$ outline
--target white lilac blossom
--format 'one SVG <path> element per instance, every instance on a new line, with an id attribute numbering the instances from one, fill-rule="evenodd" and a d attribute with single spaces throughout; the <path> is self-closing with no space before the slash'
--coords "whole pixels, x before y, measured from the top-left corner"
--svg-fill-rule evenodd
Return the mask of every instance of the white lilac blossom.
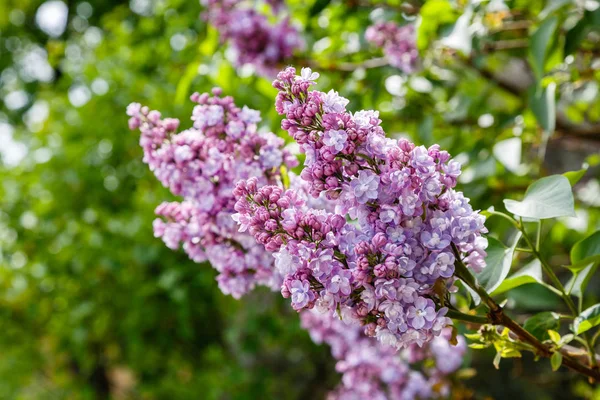
<path id="1" fill-rule="evenodd" d="M 327 400 L 345 400 L 349 399 L 366 400 L 376 399 L 383 400 L 403 400 L 444 398 L 448 395 L 450 386 L 449 375 L 460 368 L 467 344 L 462 336 L 457 336 L 457 346 L 450 345 L 451 329 L 447 328 L 424 347 L 411 346 L 399 354 L 394 348 L 381 343 L 374 343 L 372 339 L 364 335 L 358 327 L 348 326 L 335 317 L 307 310 L 300 313 L 302 326 L 309 331 L 312 339 L 317 343 L 325 343 L 330 346 L 332 354 L 337 361 L 336 368 L 342 375 L 342 381 L 335 390 L 328 394 Z"/>
<path id="2" fill-rule="evenodd" d="M 407 74 L 413 72 L 416 68 L 418 60 L 418 51 L 416 45 L 416 36 L 414 23 L 400 26 L 391 21 L 379 21 L 367 28 L 365 35 L 366 40 L 376 46 L 382 48 L 385 55 L 390 65 L 397 67 Z"/>
<path id="3" fill-rule="evenodd" d="M 237 199 L 234 217 L 242 232 L 248 232 L 281 260 L 294 257 L 294 268 L 287 267 L 281 292 L 296 310 L 316 308 L 362 326 L 366 334 L 398 348 L 425 344 L 440 334 L 451 321 L 445 315 L 447 311 L 441 288 L 451 289 L 454 282 L 454 264 L 458 256 L 470 268 L 480 271 L 485 265 L 484 217 L 472 209 L 464 195 L 454 190 L 460 169 L 447 152 L 434 145 L 428 148 L 417 146 L 405 139 L 394 140 L 386 138 L 376 111 L 346 112 L 344 101 L 336 100 L 337 107 L 324 106 L 324 101 L 333 95 L 309 89 L 319 75 L 308 69 L 303 69 L 299 77 L 291 67 L 279 73 L 274 85 L 279 91 L 276 101 L 276 110 L 285 116 L 281 127 L 290 133 L 308 157 L 300 176 L 305 182 L 303 193 L 277 185 L 264 185 L 255 178 L 239 181 L 234 192 Z M 326 208 L 313 207 L 306 199 L 306 193 L 316 198 L 327 198 L 332 205 Z"/>
<path id="4" fill-rule="evenodd" d="M 191 99 L 197 103 L 192 112 L 193 128 L 177 133 L 180 121 L 173 119 L 162 119 L 159 113 L 135 103 L 128 107 L 130 129 L 139 129 L 141 133 L 140 143 L 144 151 L 144 160 L 164 186 L 169 188 L 172 193 L 183 198 L 183 202 L 166 202 L 157 207 L 156 214 L 161 217 L 154 222 L 155 235 L 161 238 L 170 249 L 182 248 L 196 262 L 209 261 L 219 273 L 217 280 L 223 292 L 238 298 L 259 284 L 277 288 L 281 283 L 281 275 L 273 267 L 273 257 L 264 251 L 251 236 L 237 232 L 235 221 L 231 219 L 235 200 L 231 191 L 238 180 L 252 176 L 258 178 L 262 184 L 278 183 L 281 166 L 291 167 L 297 164 L 296 158 L 283 148 L 284 141 L 271 133 L 259 133 L 255 124 L 261 120 L 259 112 L 246 107 L 239 109 L 230 97 L 220 97 L 220 90 L 214 89 L 213 96 L 194 94 Z"/>
<path id="5" fill-rule="evenodd" d="M 273 77 L 281 66 L 293 56 L 294 51 L 304 47 L 304 42 L 299 32 L 290 22 L 289 17 L 284 17 L 285 11 L 284 3 L 278 0 L 270 1 L 271 10 L 276 18 L 276 22 L 272 23 L 267 16 L 261 13 L 246 2 L 235 0 L 203 0 L 203 4 L 207 9 L 204 16 L 219 32 L 221 40 L 228 43 L 232 51 L 235 63 L 238 67 L 247 64 L 254 66 L 259 74 Z"/>

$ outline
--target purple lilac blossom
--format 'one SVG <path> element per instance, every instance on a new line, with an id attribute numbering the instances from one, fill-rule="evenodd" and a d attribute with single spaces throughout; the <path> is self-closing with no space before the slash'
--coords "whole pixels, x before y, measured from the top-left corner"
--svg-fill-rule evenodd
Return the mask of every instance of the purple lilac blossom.
<path id="1" fill-rule="evenodd" d="M 160 218 L 154 221 L 154 234 L 161 238 L 170 249 L 177 249 L 181 246 L 193 261 L 200 262 L 208 260 L 219 273 L 217 280 L 223 292 L 238 298 L 259 284 L 277 288 L 281 283 L 281 276 L 273 267 L 273 258 L 260 247 L 251 236 L 237 232 L 237 225 L 231 218 L 235 201 L 232 192 L 236 181 L 252 176 L 258 178 L 262 184 L 279 182 L 280 166 L 294 167 L 297 163 L 296 158 L 283 148 L 284 141 L 271 133 L 258 133 L 256 123 L 260 121 L 260 113 L 246 107 L 239 109 L 230 97 L 220 97 L 220 89 L 214 89 L 212 97 L 208 94 L 193 94 L 192 99 L 196 104 L 192 114 L 193 128 L 177 133 L 180 121 L 173 119 L 162 119 L 159 113 L 135 103 L 128 107 L 130 128 L 141 130 L 140 143 L 144 151 L 144 161 L 165 187 L 169 188 L 172 193 L 183 198 L 182 202 L 166 202 L 157 207 L 156 213 Z"/>
<path id="2" fill-rule="evenodd" d="M 441 335 L 435 338 L 427 346 L 419 347 L 414 345 L 399 353 L 393 348 L 381 343 L 375 343 L 357 327 L 349 326 L 333 316 L 321 314 L 311 310 L 300 312 L 302 327 L 308 330 L 314 342 L 328 344 L 334 357 L 337 361 L 336 368 L 342 375 L 342 381 L 338 387 L 327 395 L 328 400 L 366 399 L 395 400 L 430 399 L 447 397 L 450 386 L 448 375 L 456 371 L 461 365 L 466 349 L 465 339 L 461 336 L 457 336 L 458 346 L 452 346 L 449 342 L 451 335 L 451 329 L 447 328 L 442 331 Z M 416 363 L 423 365 L 421 370 L 416 369 Z"/>
<path id="3" fill-rule="evenodd" d="M 290 22 L 289 17 L 284 17 L 285 5 L 282 1 L 274 0 L 268 2 L 274 15 L 277 19 L 277 23 L 271 23 L 267 17 L 255 9 L 247 7 L 247 3 L 237 0 L 203 0 L 203 5 L 208 9 L 203 16 L 219 31 L 220 39 L 229 44 L 236 66 L 240 67 L 246 64 L 254 66 L 259 74 L 269 77 L 273 77 L 281 66 L 293 56 L 294 51 L 304 47 L 304 42 L 298 30 Z"/>
<path id="4" fill-rule="evenodd" d="M 469 267 L 477 271 L 483 269 L 486 245 L 484 217 L 472 209 L 464 195 L 453 190 L 460 170 L 447 152 L 434 145 L 428 148 L 417 146 L 405 139 L 394 140 L 386 138 L 376 111 L 361 111 L 353 114 L 340 107 L 324 108 L 324 99 L 331 95 L 309 89 L 319 75 L 305 67 L 299 77 L 291 67 L 279 73 L 274 85 L 279 91 L 276 101 L 276 110 L 285 116 L 282 125 L 311 159 L 304 167 L 300 176 L 306 183 L 302 196 L 293 188 L 285 189 L 278 185 L 262 185 L 255 177 L 239 182 L 233 192 L 237 199 L 234 218 L 243 232 L 247 231 L 271 253 L 294 257 L 295 268 L 283 277 L 282 296 L 292 299 L 292 307 L 296 310 L 315 308 L 330 313 L 337 312 L 346 321 L 362 325 L 365 333 L 398 348 L 425 344 L 440 334 L 451 321 L 445 315 L 447 310 L 433 289 L 435 285 L 453 289 L 456 254 Z M 305 193 L 317 198 L 326 198 L 336 206 L 324 209 L 312 207 L 305 199 Z M 338 140 L 339 131 L 344 131 L 344 140 Z"/>
<path id="5" fill-rule="evenodd" d="M 379 21 L 369 27 L 366 31 L 365 36 L 366 40 L 375 46 L 382 48 L 389 64 L 400 69 L 407 74 L 414 72 L 417 66 L 418 60 L 418 51 L 416 45 L 416 36 L 414 23 L 400 26 L 390 21 Z"/>

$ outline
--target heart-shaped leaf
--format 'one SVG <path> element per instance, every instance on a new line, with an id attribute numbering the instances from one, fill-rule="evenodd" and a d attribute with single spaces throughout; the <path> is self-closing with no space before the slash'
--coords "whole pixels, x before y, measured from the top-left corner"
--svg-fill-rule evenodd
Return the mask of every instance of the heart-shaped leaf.
<path id="1" fill-rule="evenodd" d="M 545 219 L 566 216 L 575 216 L 574 207 L 574 201 L 571 186 L 568 179 L 561 175 L 553 175 L 540 179 L 529 186 L 522 201 L 506 199 L 504 201 L 505 206 L 508 211 L 516 215 L 523 217 L 537 219 Z"/>

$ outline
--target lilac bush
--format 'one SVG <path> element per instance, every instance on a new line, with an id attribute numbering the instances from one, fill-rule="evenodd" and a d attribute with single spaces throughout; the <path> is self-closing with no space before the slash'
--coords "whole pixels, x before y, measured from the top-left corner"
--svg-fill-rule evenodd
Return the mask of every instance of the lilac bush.
<path id="1" fill-rule="evenodd" d="M 347 112 L 345 108 L 348 101 L 334 92 L 309 91 L 319 75 L 304 67 L 299 77 L 291 67 L 279 73 L 273 85 L 279 90 L 275 109 L 285 117 L 281 125 L 296 141 L 306 156 L 301 178 L 307 182 L 309 193 L 314 197 L 324 196 L 335 203 L 335 212 L 308 207 L 295 190 L 275 185 L 262 186 L 256 177 L 240 181 L 233 192 L 237 198 L 235 219 L 243 233 L 247 231 L 276 256 L 278 272 L 284 275 L 282 296 L 291 298 L 292 307 L 297 310 L 317 308 L 330 313 L 338 313 L 342 319 L 362 325 L 367 335 L 376 337 L 383 343 L 402 349 L 414 344 L 422 345 L 441 333 L 444 327 L 451 324 L 443 299 L 434 289 L 437 285 L 452 291 L 455 257 L 460 257 L 473 271 L 480 271 L 485 265 L 484 217 L 472 209 L 466 197 L 453 189 L 461 166 L 436 145 L 430 147 L 416 146 L 405 139 L 394 140 L 386 137 L 376 111 Z"/>

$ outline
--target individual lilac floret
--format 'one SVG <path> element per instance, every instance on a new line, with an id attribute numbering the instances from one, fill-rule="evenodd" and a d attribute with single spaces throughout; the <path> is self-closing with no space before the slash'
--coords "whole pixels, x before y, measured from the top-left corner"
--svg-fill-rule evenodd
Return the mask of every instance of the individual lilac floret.
<path id="1" fill-rule="evenodd" d="M 376 336 L 381 342 L 400 348 L 428 343 L 452 322 L 446 316 L 445 299 L 439 297 L 440 287 L 450 289 L 454 282 L 454 265 L 458 258 L 477 272 L 483 267 L 486 247 L 484 217 L 472 209 L 465 197 L 454 189 L 460 169 L 447 152 L 434 145 L 428 148 L 417 146 L 405 139 L 394 140 L 386 138 L 376 111 L 360 111 L 353 114 L 344 109 L 347 102 L 337 99 L 331 104 L 333 94 L 310 90 L 319 75 L 305 67 L 298 76 L 292 67 L 279 73 L 273 85 L 279 90 L 276 101 L 276 110 L 285 116 L 281 126 L 291 134 L 307 157 L 300 177 L 307 183 L 302 191 L 318 199 L 325 197 L 335 206 L 324 210 L 310 206 L 299 192 L 276 185 L 263 186 L 254 178 L 239 182 L 234 191 L 237 200 L 234 217 L 243 232 L 247 231 L 279 260 L 288 260 L 280 269 L 286 271 L 282 288 L 283 297 L 291 297 L 293 309 L 316 308 L 324 312 L 340 314 L 345 321 L 362 325 L 369 336 Z M 293 258 L 294 268 L 288 264 Z"/>
<path id="2" fill-rule="evenodd" d="M 219 32 L 221 41 L 229 43 L 234 62 L 238 67 L 247 64 L 253 65 L 259 74 L 271 77 L 275 75 L 280 66 L 292 57 L 295 50 L 304 48 L 304 42 L 298 30 L 291 25 L 289 18 L 283 17 L 284 7 L 283 1 L 269 1 L 273 12 L 277 19 L 275 23 L 270 22 L 266 15 L 262 14 L 255 9 L 246 7 L 241 1 L 223 0 L 204 0 L 203 4 L 208 8 L 204 16 Z"/>
<path id="3" fill-rule="evenodd" d="M 365 37 L 367 41 L 378 47 L 382 48 L 389 64 L 400 69 L 407 74 L 414 72 L 418 62 L 418 51 L 416 47 L 416 36 L 414 23 L 400 26 L 390 21 L 386 22 L 380 21 L 372 25 L 366 30 Z"/>
<path id="4" fill-rule="evenodd" d="M 209 261 L 219 273 L 217 280 L 222 291 L 237 298 L 249 291 L 258 283 L 278 289 L 282 276 L 273 267 L 273 259 L 250 235 L 238 233 L 235 221 L 231 218 L 235 201 L 232 192 L 236 181 L 253 176 L 260 180 L 261 184 L 278 183 L 281 166 L 294 167 L 297 163 L 296 158 L 283 148 L 284 141 L 271 133 L 259 133 L 256 124 L 260 119 L 259 113 L 246 107 L 239 109 L 230 97 L 220 97 L 220 89 L 214 89 L 213 96 L 194 94 L 191 99 L 197 103 L 192 114 L 193 128 L 177 133 L 180 121 L 173 119 L 162 119 L 159 113 L 135 103 L 127 108 L 130 128 L 141 130 L 140 143 L 144 151 L 144 160 L 160 181 L 175 195 L 183 197 L 183 202 L 162 203 L 155 211 L 160 218 L 154 222 L 154 234 L 162 239 L 169 248 L 177 249 L 181 246 L 195 262 Z"/>
<path id="5" fill-rule="evenodd" d="M 370 200 L 377 199 L 378 195 L 377 191 L 379 184 L 379 176 L 370 171 L 366 170 L 361 170 L 358 174 L 357 179 L 352 180 L 350 184 L 350 191 L 355 198 L 358 203 L 363 204 L 367 203 Z"/>
<path id="6" fill-rule="evenodd" d="M 323 143 L 328 146 L 332 146 L 332 154 L 336 154 L 343 150 L 345 144 L 348 137 L 347 133 L 343 130 L 330 130 L 326 131 L 323 139 Z"/>

